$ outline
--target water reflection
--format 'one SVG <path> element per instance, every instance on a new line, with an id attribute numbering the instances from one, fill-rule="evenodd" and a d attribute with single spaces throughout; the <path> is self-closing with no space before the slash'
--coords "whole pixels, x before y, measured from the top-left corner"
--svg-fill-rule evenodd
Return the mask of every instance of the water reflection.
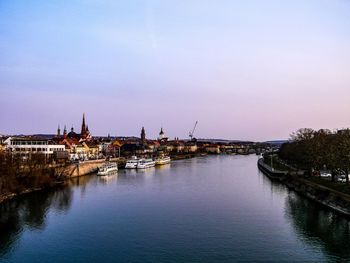
<path id="1" fill-rule="evenodd" d="M 83 177 L 78 177 L 70 179 L 68 182 L 68 186 L 75 190 L 76 191 L 80 192 L 81 197 L 83 197 L 84 198 L 86 194 L 87 185 L 96 185 L 97 183 L 96 179 L 95 181 L 95 176 L 81 176 Z"/>
<path id="2" fill-rule="evenodd" d="M 118 173 L 106 176 L 97 176 L 95 175 L 73 178 L 68 181 L 66 186 L 48 191 L 37 192 L 0 204 L 0 258 L 4 257 L 17 246 L 22 234 L 29 230 L 35 231 L 40 230 L 44 230 L 46 226 L 46 218 L 49 211 L 52 212 L 62 214 L 68 213 L 71 206 L 74 192 L 80 192 L 81 197 L 85 197 L 88 187 L 94 187 L 98 185 L 105 185 L 118 182 L 118 184 L 130 185 L 137 184 L 143 184 L 149 178 L 153 178 L 157 171 L 161 171 L 170 170 L 170 166 L 163 166 L 160 168 L 154 168 L 142 170 L 120 170 Z"/>
<path id="3" fill-rule="evenodd" d="M 57 213 L 66 213 L 70 207 L 72 199 L 72 190 L 69 186 L 51 191 L 47 191 L 30 194 L 22 198 L 10 201 L 0 205 L 0 257 L 8 253 L 10 249 L 14 247 L 20 238 L 23 231 L 27 229 L 34 230 L 43 230 L 46 226 L 46 216 L 49 209 L 51 209 Z"/>
<path id="4" fill-rule="evenodd" d="M 279 181 L 273 180 L 268 177 L 263 173 L 260 170 L 259 173 L 259 179 L 261 180 L 262 184 L 267 190 L 271 192 L 271 196 L 276 195 L 280 196 L 284 196 L 286 193 L 286 186 L 280 183 Z"/>
<path id="5" fill-rule="evenodd" d="M 110 174 L 102 176 L 98 176 L 98 181 L 100 184 L 104 184 L 104 185 L 114 182 L 116 182 L 118 178 L 118 174 L 117 173 L 113 173 L 111 174 Z"/>
<path id="6" fill-rule="evenodd" d="M 292 224 L 300 239 L 310 245 L 320 247 L 329 258 L 329 260 L 350 260 L 350 221 L 345 218 L 344 217 L 333 212 L 292 192 L 287 196 L 286 215 Z"/>

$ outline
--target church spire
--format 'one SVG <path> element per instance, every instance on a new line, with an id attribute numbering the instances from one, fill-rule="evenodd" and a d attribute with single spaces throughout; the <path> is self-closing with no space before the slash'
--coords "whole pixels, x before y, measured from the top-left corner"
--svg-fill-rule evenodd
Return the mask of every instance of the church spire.
<path id="1" fill-rule="evenodd" d="M 57 136 L 58 137 L 60 137 L 61 133 L 60 135 L 61 131 L 60 133 L 61 129 L 60 131 L 60 125 L 58 123 Z"/>
<path id="2" fill-rule="evenodd" d="M 87 131 L 85 121 L 85 113 L 83 113 L 82 127 L 81 130 L 81 136 L 85 136 Z"/>
<path id="3" fill-rule="evenodd" d="M 66 125 L 64 125 L 63 137 L 66 138 L 67 136 L 67 132 Z"/>

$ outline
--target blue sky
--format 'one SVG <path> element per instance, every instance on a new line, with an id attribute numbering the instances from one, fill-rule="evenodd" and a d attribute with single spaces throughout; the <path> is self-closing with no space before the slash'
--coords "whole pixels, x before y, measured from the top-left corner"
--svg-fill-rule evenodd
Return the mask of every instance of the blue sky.
<path id="1" fill-rule="evenodd" d="M 59 124 L 80 127 L 82 111 L 86 113 L 90 129 L 94 135 L 139 135 L 141 126 L 145 126 L 148 137 L 157 137 L 161 124 L 170 137 L 186 137 L 195 121 L 199 120 L 197 136 L 204 138 L 213 137 L 217 138 L 261 140 L 286 138 L 295 130 L 302 127 L 339 129 L 350 125 L 350 1 L 344 0 L 227 1 L 223 0 L 217 1 L 99 1 L 95 0 L 75 1 L 12 1 L 1 0 L 0 8 L 0 133 L 53 133 Z"/>

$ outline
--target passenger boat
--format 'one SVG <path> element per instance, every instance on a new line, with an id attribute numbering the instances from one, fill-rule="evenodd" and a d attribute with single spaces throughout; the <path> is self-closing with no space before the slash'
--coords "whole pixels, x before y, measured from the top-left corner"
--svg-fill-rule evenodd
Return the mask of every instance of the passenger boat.
<path id="1" fill-rule="evenodd" d="M 137 167 L 137 169 L 143 169 L 153 167 L 155 166 L 155 161 L 152 160 L 154 159 L 142 159 L 138 162 Z"/>
<path id="2" fill-rule="evenodd" d="M 164 156 L 157 158 L 155 161 L 155 165 L 163 165 L 168 164 L 172 161 L 171 160 L 169 156 Z"/>
<path id="3" fill-rule="evenodd" d="M 114 163 L 106 163 L 99 168 L 98 171 L 97 175 L 102 176 L 108 175 L 110 174 L 118 171 L 118 164 L 113 162 Z"/>
<path id="4" fill-rule="evenodd" d="M 127 169 L 136 169 L 138 164 L 140 160 L 140 159 L 135 156 L 132 156 L 131 159 L 127 160 L 125 167 Z"/>

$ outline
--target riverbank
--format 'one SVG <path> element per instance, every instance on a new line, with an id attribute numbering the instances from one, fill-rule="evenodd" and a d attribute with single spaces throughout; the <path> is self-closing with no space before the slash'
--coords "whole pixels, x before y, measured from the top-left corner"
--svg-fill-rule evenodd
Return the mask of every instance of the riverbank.
<path id="1" fill-rule="evenodd" d="M 97 172 L 98 168 L 103 165 L 107 161 L 105 159 L 101 159 L 97 160 L 93 160 L 81 162 L 73 163 L 64 166 L 60 165 L 54 166 L 50 165 L 50 169 L 55 169 L 55 174 L 62 179 L 52 182 L 41 187 L 33 187 L 29 188 L 16 192 L 9 193 L 3 194 L 0 193 L 0 203 L 24 196 L 31 193 L 48 190 L 52 189 L 58 186 L 62 186 L 70 179 L 83 176 L 87 176 L 96 172 Z M 200 155 L 196 154 L 189 154 L 180 154 L 171 156 L 171 160 L 180 160 L 194 158 Z M 126 158 L 113 158 L 108 161 L 118 163 L 118 169 L 124 169 L 126 162 Z"/>
<path id="2" fill-rule="evenodd" d="M 29 194 L 41 191 L 52 190 L 52 189 L 57 187 L 64 186 L 66 182 L 67 181 L 55 181 L 51 186 L 39 187 L 29 188 L 24 190 L 17 193 L 10 193 L 2 195 L 0 195 L 0 204 L 13 199 L 22 197 Z"/>
<path id="3" fill-rule="evenodd" d="M 13 188 L 11 192 L 4 193 L 0 193 L 0 203 L 8 201 L 12 199 L 21 197 L 28 194 L 35 192 L 49 190 L 54 188 L 58 186 L 63 186 L 70 179 L 77 177 L 86 176 L 93 173 L 97 172 L 98 168 L 102 166 L 106 161 L 105 159 L 101 159 L 97 160 L 93 160 L 81 162 L 66 164 L 68 165 L 48 165 L 50 171 L 47 175 L 43 175 L 42 170 L 37 170 L 41 178 L 46 179 L 39 183 L 34 186 L 27 186 L 19 185 Z M 108 160 L 112 162 L 117 162 L 119 168 L 125 167 L 125 158 L 116 158 Z M 30 180 L 37 180 L 34 175 Z"/>
<path id="4" fill-rule="evenodd" d="M 318 203 L 346 216 L 350 218 L 350 195 L 340 192 L 328 187 L 315 182 L 301 175 L 301 173 L 295 172 L 275 170 L 270 166 L 263 161 L 263 159 L 258 159 L 258 165 L 259 169 L 266 175 L 272 179 L 276 179 L 287 186 L 290 189 Z"/>

